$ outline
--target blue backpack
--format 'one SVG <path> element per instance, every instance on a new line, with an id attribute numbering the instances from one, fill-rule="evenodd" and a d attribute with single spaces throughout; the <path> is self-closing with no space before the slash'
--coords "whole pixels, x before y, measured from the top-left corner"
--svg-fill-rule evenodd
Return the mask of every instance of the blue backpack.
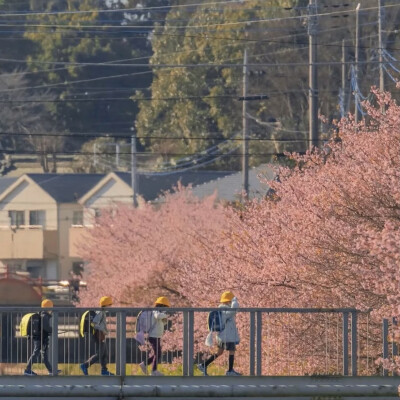
<path id="1" fill-rule="evenodd" d="M 218 310 L 214 310 L 216 311 L 211 311 L 208 315 L 207 326 L 208 324 L 208 329 L 209 331 L 220 332 L 224 330 L 225 328 L 222 317 L 222 312 Z"/>

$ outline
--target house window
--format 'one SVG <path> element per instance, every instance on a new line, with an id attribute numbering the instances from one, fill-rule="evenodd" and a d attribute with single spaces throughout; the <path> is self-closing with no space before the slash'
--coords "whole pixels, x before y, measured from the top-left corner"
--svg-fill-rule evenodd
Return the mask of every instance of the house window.
<path id="1" fill-rule="evenodd" d="M 96 208 L 94 209 L 95 217 L 95 218 L 99 218 L 101 215 L 101 209 Z"/>
<path id="2" fill-rule="evenodd" d="M 45 225 L 45 220 L 46 214 L 44 210 L 31 210 L 29 213 L 29 225 L 41 225 L 43 228 Z"/>
<path id="3" fill-rule="evenodd" d="M 31 278 L 36 278 L 43 277 L 44 275 L 44 269 L 42 265 L 28 265 L 26 269 L 29 274 Z"/>
<path id="4" fill-rule="evenodd" d="M 74 211 L 73 214 L 73 219 L 72 224 L 75 225 L 83 225 L 83 211 L 81 210 L 79 211 Z"/>
<path id="5" fill-rule="evenodd" d="M 22 225 L 25 225 L 24 211 L 21 211 L 11 210 L 7 212 L 10 220 L 10 225 L 18 227 Z"/>
<path id="6" fill-rule="evenodd" d="M 83 262 L 79 261 L 80 262 L 73 262 L 72 265 L 72 273 L 81 277 L 84 270 L 84 266 Z"/>

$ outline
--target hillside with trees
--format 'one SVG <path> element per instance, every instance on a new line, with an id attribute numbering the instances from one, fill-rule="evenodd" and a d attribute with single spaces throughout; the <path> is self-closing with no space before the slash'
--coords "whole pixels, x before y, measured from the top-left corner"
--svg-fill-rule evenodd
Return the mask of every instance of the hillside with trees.
<path id="1" fill-rule="evenodd" d="M 177 0 L 87 0 L 17 1 L 5 0 L 0 4 L 1 20 L 5 31 L 0 40 L 2 51 L 0 70 L 4 74 L 24 72 L 25 90 L 30 96 L 20 107 L 31 107 L 33 101 L 40 103 L 38 114 L 49 120 L 53 130 L 64 135 L 61 151 L 77 151 L 96 135 L 127 138 L 135 129 L 140 141 L 139 152 L 152 152 L 160 156 L 153 169 L 162 168 L 165 162 L 177 163 L 184 155 L 208 154 L 211 161 L 221 155 L 209 168 L 238 169 L 241 155 L 240 138 L 242 127 L 243 63 L 245 49 L 248 56 L 247 95 L 264 95 L 265 99 L 248 101 L 247 119 L 250 142 L 250 165 L 256 165 L 274 159 L 274 155 L 289 151 L 304 152 L 307 147 L 309 82 L 308 39 L 309 15 L 308 0 L 253 0 L 224 2 L 200 0 L 181 1 Z M 354 73 L 357 1 L 338 4 L 323 0 L 318 2 L 317 17 L 318 51 L 319 113 L 328 117 L 319 127 L 321 144 L 328 137 L 332 121 L 350 111 L 354 112 Z M 373 103 L 369 88 L 379 83 L 378 42 L 378 3 L 374 0 L 364 0 L 359 13 L 359 97 Z M 383 38 L 385 66 L 385 87 L 397 97 L 394 81 L 398 78 L 398 40 L 399 8 L 395 1 L 385 1 L 383 25 Z M 2 148 L 18 151 L 22 148 L 3 144 Z M 46 135 L 48 128 L 39 126 L 39 131 Z M 17 100 L 9 96 L 4 99 L 10 102 Z M 6 143 L 18 141 L 6 137 Z M 341 64 L 344 50 L 346 62 Z M 14 113 L 17 123 L 20 114 Z"/>

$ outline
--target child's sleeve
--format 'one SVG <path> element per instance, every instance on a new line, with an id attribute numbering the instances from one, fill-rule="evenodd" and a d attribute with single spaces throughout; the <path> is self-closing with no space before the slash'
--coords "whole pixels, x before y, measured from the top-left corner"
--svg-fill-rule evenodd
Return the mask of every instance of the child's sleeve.
<path id="1" fill-rule="evenodd" d="M 153 314 L 153 315 L 156 320 L 160 320 L 165 319 L 168 317 L 166 313 L 158 312 L 160 311 L 155 311 Z"/>
<path id="2" fill-rule="evenodd" d="M 48 315 L 44 315 L 42 319 L 43 323 L 43 330 L 49 334 L 53 333 L 52 332 L 51 321 L 51 317 Z"/>
<path id="3" fill-rule="evenodd" d="M 96 314 L 92 321 L 94 328 L 94 329 L 99 330 L 99 325 L 101 321 L 101 313 L 96 313 Z"/>
<path id="4" fill-rule="evenodd" d="M 239 308 L 239 304 L 237 298 L 235 297 L 232 299 L 231 308 Z"/>

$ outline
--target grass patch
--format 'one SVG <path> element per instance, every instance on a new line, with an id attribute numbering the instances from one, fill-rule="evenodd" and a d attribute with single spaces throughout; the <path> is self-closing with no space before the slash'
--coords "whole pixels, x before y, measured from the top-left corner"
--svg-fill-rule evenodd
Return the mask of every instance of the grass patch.
<path id="1" fill-rule="evenodd" d="M 179 364 L 161 364 L 158 365 L 158 370 L 167 376 L 183 376 L 183 366 Z M 61 375 L 68 376 L 72 376 L 83 375 L 80 369 L 80 364 L 64 364 L 60 363 L 57 368 L 61 370 Z M 4 369 L 3 374 L 6 375 L 23 375 L 26 365 L 26 364 L 19 363 L 17 364 L 3 364 Z M 144 376 L 138 364 L 126 364 L 126 376 Z M 208 375 L 225 375 L 225 368 L 214 365 L 210 365 L 208 368 Z M 43 364 L 34 364 L 32 370 L 39 375 L 48 375 L 48 371 Z M 101 368 L 100 364 L 96 363 L 89 368 L 89 375 L 101 375 Z M 115 374 L 116 368 L 115 364 L 109 364 L 108 367 L 109 371 Z M 194 376 L 202 376 L 202 374 L 194 365 Z M 149 376 L 151 371 L 151 366 L 148 366 Z"/>

